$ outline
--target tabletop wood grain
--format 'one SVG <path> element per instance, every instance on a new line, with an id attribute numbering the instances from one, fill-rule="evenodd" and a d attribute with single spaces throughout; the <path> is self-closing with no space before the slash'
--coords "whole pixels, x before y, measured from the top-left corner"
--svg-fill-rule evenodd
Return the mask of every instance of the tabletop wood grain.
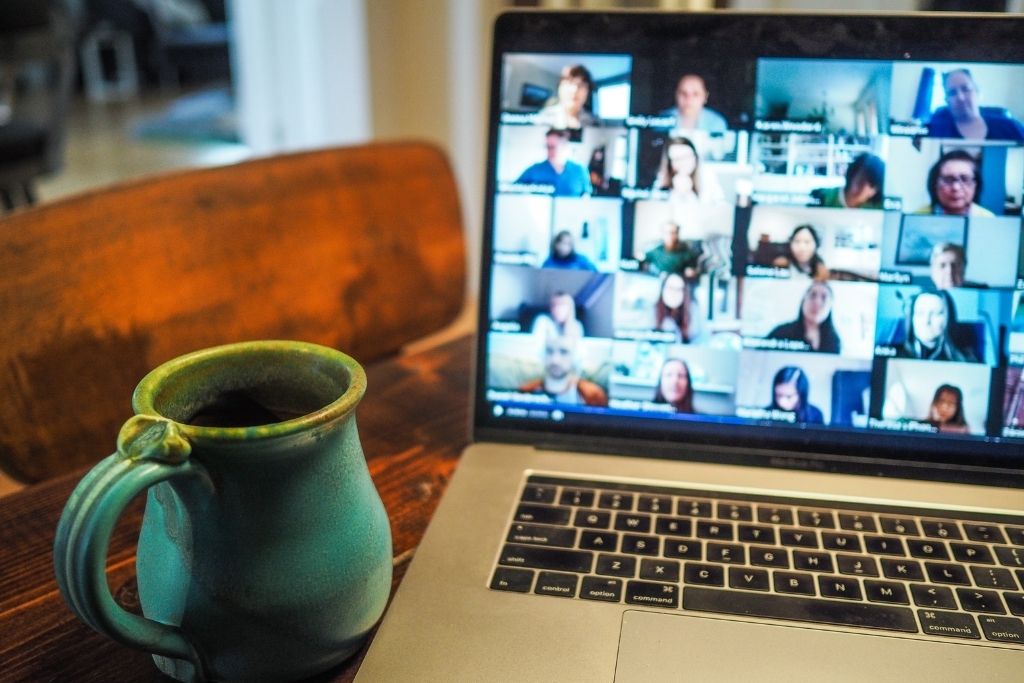
<path id="1" fill-rule="evenodd" d="M 398 586 L 469 438 L 468 409 L 471 339 L 467 337 L 427 350 L 393 359 L 367 367 L 369 388 L 357 412 L 359 432 L 372 476 L 389 513 L 394 545 L 395 569 L 393 589 Z M 52 548 L 57 520 L 70 493 L 86 470 L 34 485 L 0 500 L 0 680 L 38 683 L 44 681 L 170 681 L 156 670 L 148 654 L 129 649 L 95 633 L 72 614 L 59 595 L 52 567 Z M 138 611 L 135 577 L 134 554 L 142 512 L 142 497 L 130 505 L 112 536 L 106 572 L 113 596 L 126 608 Z M 309 680 L 318 682 L 351 681 L 366 648 L 340 667 Z"/>

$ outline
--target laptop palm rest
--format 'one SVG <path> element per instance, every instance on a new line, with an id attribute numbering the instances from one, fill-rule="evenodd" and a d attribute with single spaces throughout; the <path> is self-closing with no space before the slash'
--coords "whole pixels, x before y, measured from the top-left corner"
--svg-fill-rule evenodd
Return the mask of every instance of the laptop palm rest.
<path id="1" fill-rule="evenodd" d="M 684 683 L 690 681 L 735 680 L 794 682 L 807 680 L 872 682 L 920 680 L 976 680 L 981 671 L 986 681 L 1020 681 L 1020 652 L 963 645 L 950 648 L 951 643 L 876 636 L 869 634 L 821 630 L 810 627 L 793 627 L 631 610 L 623 613 L 615 678 L 615 683 Z"/>

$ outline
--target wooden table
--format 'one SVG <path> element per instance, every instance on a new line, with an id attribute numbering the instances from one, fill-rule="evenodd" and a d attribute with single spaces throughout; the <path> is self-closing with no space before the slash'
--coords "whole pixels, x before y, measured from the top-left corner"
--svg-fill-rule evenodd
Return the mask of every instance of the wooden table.
<path id="1" fill-rule="evenodd" d="M 468 407 L 471 341 L 468 337 L 425 351 L 399 357 L 367 368 L 369 387 L 357 414 L 359 430 L 372 475 L 390 516 L 394 544 L 395 574 L 392 590 L 398 585 L 449 480 L 469 436 Z M 169 681 L 157 671 L 148 654 L 123 647 L 91 630 L 71 613 L 59 594 L 53 572 L 52 549 L 56 525 L 67 498 L 86 470 L 81 470 L 0 498 L 0 681 L 76 681 Z M 134 559 L 143 503 L 141 497 L 130 506 L 112 537 L 107 572 L 113 596 L 126 608 L 138 611 Z M 351 681 L 366 649 L 341 667 L 311 680 L 318 681 Z"/>

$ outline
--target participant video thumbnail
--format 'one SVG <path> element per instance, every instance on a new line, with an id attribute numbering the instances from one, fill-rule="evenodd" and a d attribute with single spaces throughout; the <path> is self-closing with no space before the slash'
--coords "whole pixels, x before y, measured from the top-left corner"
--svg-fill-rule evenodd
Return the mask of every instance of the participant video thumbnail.
<path id="1" fill-rule="evenodd" d="M 709 284 L 710 278 L 689 278 L 675 272 L 656 274 L 640 272 L 636 273 L 621 273 L 616 276 L 616 294 L 614 316 L 616 338 L 690 344 L 712 345 L 718 348 L 739 348 L 738 323 L 735 316 L 735 280 L 728 282 L 725 291 Z"/>
<path id="2" fill-rule="evenodd" d="M 611 337 L 613 333 L 612 319 L 614 295 L 614 275 L 583 271 L 532 268 L 523 266 L 496 265 L 493 269 L 490 308 L 491 330 L 507 332 L 531 332 L 540 337 L 553 334 L 571 334 L 576 336 Z"/>
<path id="3" fill-rule="evenodd" d="M 1002 436 L 1010 438 L 1024 438 L 1024 381 L 1022 381 L 1022 368 L 1018 366 L 1012 366 L 1007 369 L 1003 408 L 1003 423 Z"/>
<path id="4" fill-rule="evenodd" d="M 986 366 L 967 363 L 943 363 L 940 370 L 935 364 L 927 361 L 898 359 L 885 362 L 884 395 L 881 402 L 880 414 L 868 422 L 871 428 L 928 433 L 961 434 L 985 434 L 992 372 Z"/>
<path id="5" fill-rule="evenodd" d="M 633 193 L 634 197 L 656 196 L 686 207 L 719 203 L 735 204 L 735 196 L 730 183 L 731 177 L 737 172 L 733 163 L 713 162 L 701 142 L 702 138 L 652 129 L 642 129 L 636 132 L 636 153 L 635 168 L 631 170 L 632 185 L 640 191 Z"/>
<path id="6" fill-rule="evenodd" d="M 574 142 L 565 130 L 532 126 L 506 126 L 500 126 L 497 177 L 499 190 L 503 192 L 528 192 L 558 196 L 615 195 L 622 187 L 622 175 L 625 171 L 627 136 L 625 130 L 620 128 L 586 129 L 581 135 L 579 141 Z M 612 161 L 608 159 L 609 150 L 614 155 Z"/>

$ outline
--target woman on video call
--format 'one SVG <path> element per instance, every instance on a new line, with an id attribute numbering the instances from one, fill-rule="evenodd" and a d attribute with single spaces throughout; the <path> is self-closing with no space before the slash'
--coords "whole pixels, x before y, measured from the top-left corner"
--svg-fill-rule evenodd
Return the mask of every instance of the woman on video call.
<path id="1" fill-rule="evenodd" d="M 659 382 L 654 399 L 655 403 L 671 405 L 677 413 L 694 413 L 693 400 L 693 390 L 690 372 L 688 366 L 683 360 L 670 358 L 663 363 L 659 376 Z"/>
<path id="2" fill-rule="evenodd" d="M 947 291 L 922 291 L 914 296 L 910 303 L 906 324 L 907 331 L 906 342 L 896 351 L 899 357 L 927 360 L 935 360 L 961 362 L 979 362 L 971 347 L 956 345 L 949 332 L 957 328 L 956 315 L 952 300 Z"/>
<path id="3" fill-rule="evenodd" d="M 975 157 L 968 152 L 959 149 L 949 151 L 943 154 L 930 170 L 927 181 L 930 204 L 919 209 L 914 213 L 925 214 L 971 216 L 994 216 L 991 211 L 975 203 L 982 190 L 982 180 L 979 163 Z"/>
<path id="4" fill-rule="evenodd" d="M 810 424 L 824 424 L 823 411 L 808 402 L 809 383 L 805 373 L 799 367 L 785 366 L 778 370 L 774 377 L 772 385 L 772 400 L 769 410 L 779 410 L 794 413 L 797 423 Z"/>
<path id="5" fill-rule="evenodd" d="M 562 129 L 578 129 L 596 124 L 596 119 L 589 110 L 590 95 L 593 90 L 593 79 L 588 69 L 581 64 L 565 66 L 560 73 L 556 94 L 538 113 L 538 123 Z"/>
<path id="6" fill-rule="evenodd" d="M 669 199 L 674 203 L 710 203 L 724 200 L 724 194 L 714 177 L 704 172 L 697 149 L 693 141 L 687 137 L 673 136 L 666 141 L 655 183 L 655 189 L 669 191 Z"/>
<path id="7" fill-rule="evenodd" d="M 662 279 L 658 299 L 655 305 L 655 322 L 654 329 L 663 332 L 669 332 L 673 334 L 676 342 L 688 343 L 692 340 L 691 319 L 690 307 L 692 302 L 692 297 L 689 285 L 679 273 L 668 273 Z"/>
<path id="8" fill-rule="evenodd" d="M 825 281 L 814 281 L 801 298 L 800 310 L 796 320 L 776 326 L 768 335 L 769 339 L 800 341 L 804 342 L 814 351 L 825 353 L 840 353 L 841 342 L 832 320 L 833 292 Z"/>
<path id="9" fill-rule="evenodd" d="M 819 255 L 820 239 L 815 228 L 807 223 L 796 227 L 793 231 L 788 241 L 786 254 L 780 256 L 773 261 L 774 266 L 784 268 L 789 268 L 792 275 L 808 277 L 817 280 L 823 280 L 828 279 L 829 274 L 824 262 Z"/>
<path id="10" fill-rule="evenodd" d="M 962 392 L 960 388 L 949 384 L 942 384 L 937 389 L 929 408 L 929 413 L 926 422 L 937 428 L 940 432 L 949 433 L 969 433 L 969 428 L 964 417 Z"/>

